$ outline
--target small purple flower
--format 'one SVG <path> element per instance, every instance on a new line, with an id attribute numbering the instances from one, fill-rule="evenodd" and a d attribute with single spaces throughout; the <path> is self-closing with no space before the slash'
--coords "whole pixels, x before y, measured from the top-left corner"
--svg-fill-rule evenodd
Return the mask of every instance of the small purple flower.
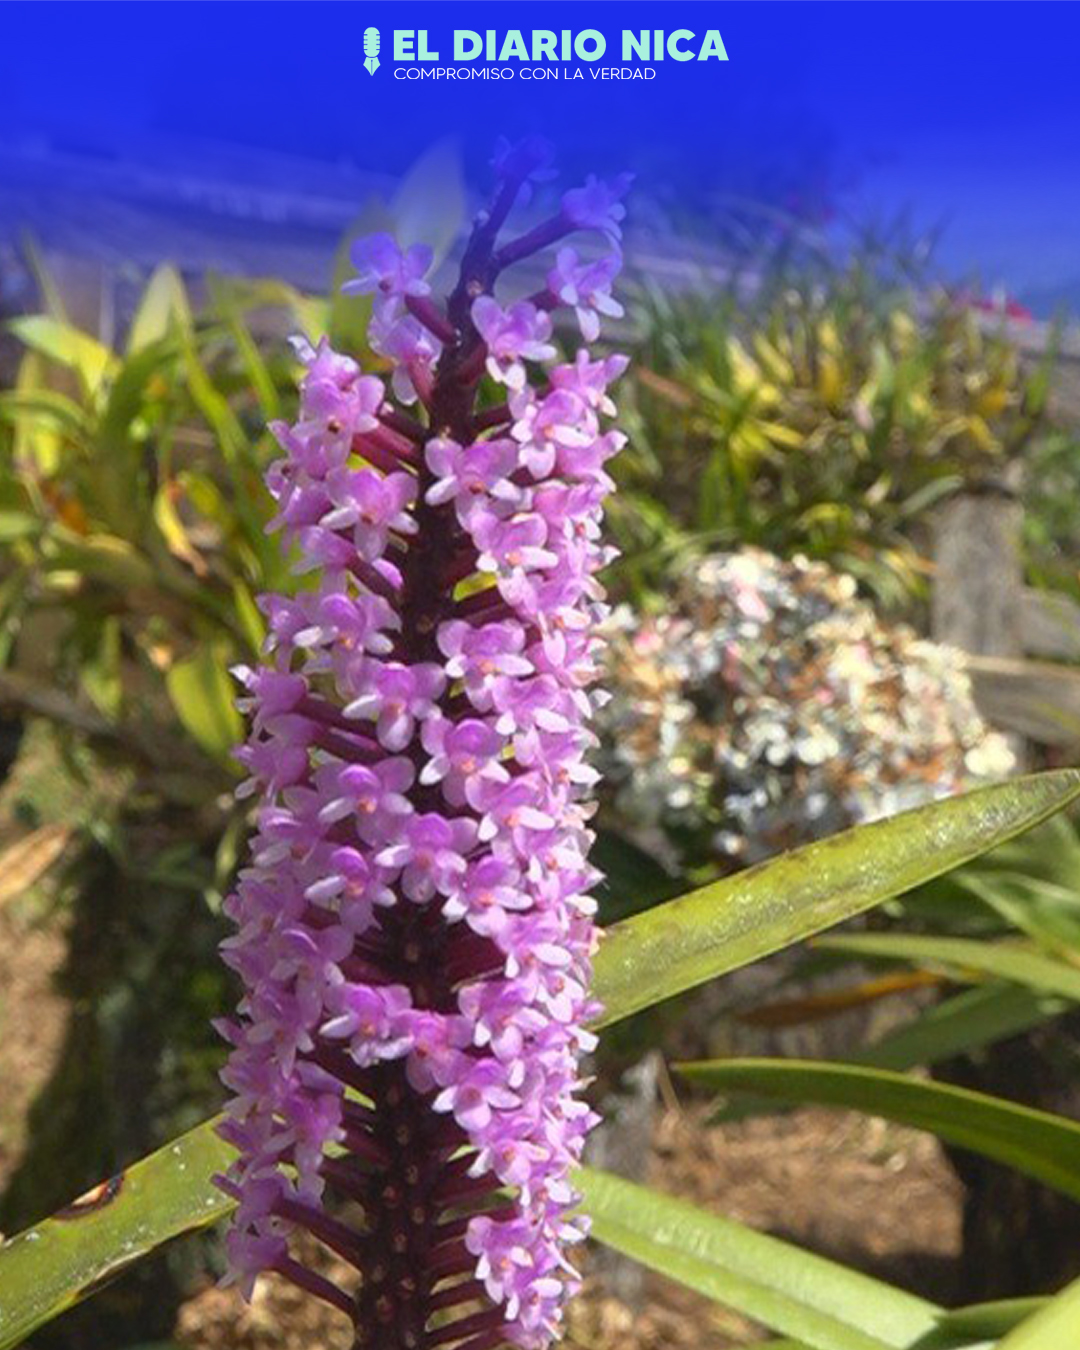
<path id="1" fill-rule="evenodd" d="M 407 898 L 418 903 L 427 902 L 437 894 L 447 897 L 454 895 L 459 889 L 467 867 L 465 856 L 476 841 L 476 825 L 466 818 L 447 819 L 436 812 L 411 816 L 399 841 L 376 854 L 376 863 L 400 871 L 400 888 Z"/>
<path id="2" fill-rule="evenodd" d="M 284 453 L 266 475 L 277 509 L 272 523 L 307 580 L 295 595 L 262 597 L 269 632 L 260 669 L 237 671 L 251 734 L 237 755 L 248 773 L 240 795 L 259 793 L 250 858 L 224 908 L 235 929 L 221 953 L 244 987 L 237 1016 L 219 1026 L 232 1051 L 222 1077 L 232 1096 L 221 1131 L 238 1153 L 221 1185 L 238 1203 L 227 1246 L 233 1276 L 248 1297 L 258 1271 L 275 1270 L 352 1317 L 362 1350 L 546 1350 L 560 1333 L 565 1302 L 578 1286 L 567 1249 L 585 1235 L 570 1178 L 595 1117 L 581 1098 L 580 1058 L 594 1047 L 589 979 L 596 937 L 588 820 L 598 620 L 606 614 L 598 572 L 612 556 L 600 538 L 607 460 L 619 447 L 608 386 L 625 364 L 617 356 L 558 364 L 548 309 L 475 293 L 475 271 L 463 276 L 445 307 L 429 297 L 430 251 L 377 235 L 353 248 L 359 276 L 348 288 L 375 295 L 369 340 L 389 361 L 392 393 L 416 408 L 408 417 L 388 405 L 385 384 L 324 343 L 296 348 L 305 369 L 297 422 L 272 428 Z M 493 234 L 522 189 L 547 175 L 548 151 L 529 143 L 498 149 L 496 203 L 480 216 L 466 257 L 488 277 L 580 226 L 617 239 L 626 180 L 566 193 L 561 214 L 499 252 Z M 618 307 L 610 292 L 618 255 L 585 264 L 564 248 L 550 275 L 554 303 L 574 308 L 587 341 Z M 306 1229 L 362 1274 L 353 1293 L 302 1265 L 290 1252 L 296 1230 Z M 484 368 L 509 390 L 509 405 L 476 406 Z M 342 1218 L 341 1201 L 356 1202 L 361 1221 Z"/>
<path id="3" fill-rule="evenodd" d="M 470 702 L 476 711 L 483 713 L 491 711 L 493 683 L 501 676 L 510 677 L 528 675 L 534 670 L 531 662 L 522 654 L 525 647 L 525 635 L 518 626 L 510 623 L 498 623 L 475 626 L 463 620 L 450 620 L 441 628 L 439 636 L 440 650 L 446 658 L 444 669 L 449 677 L 462 679 Z"/>
<path id="4" fill-rule="evenodd" d="M 487 348 L 487 368 L 492 378 L 514 390 L 523 388 L 527 378 L 524 360 L 543 362 L 555 357 L 555 349 L 548 341 L 552 331 L 552 323 L 549 315 L 527 301 L 518 301 L 506 310 L 489 295 L 477 297 L 472 306 L 473 321 Z"/>
<path id="5" fill-rule="evenodd" d="M 454 504 L 461 524 L 468 528 L 469 519 L 474 513 L 489 510 L 492 497 L 511 508 L 521 500 L 521 490 L 511 482 L 513 475 L 520 466 L 520 453 L 514 442 L 505 438 L 479 441 L 465 447 L 447 439 L 435 438 L 426 447 L 426 463 L 436 479 L 425 493 L 425 500 L 432 505 Z"/>
<path id="6" fill-rule="evenodd" d="M 357 240 L 350 249 L 350 258 L 358 273 L 357 277 L 346 282 L 341 289 L 345 292 L 363 294 L 377 292 L 387 296 L 402 297 L 407 295 L 424 296 L 430 294 L 430 286 L 424 279 L 431 266 L 433 255 L 432 250 L 424 245 L 414 245 L 403 252 L 394 237 L 386 233 L 377 233 Z"/>
<path id="7" fill-rule="evenodd" d="M 421 735 L 424 749 L 429 757 L 419 779 L 422 785 L 441 783 L 443 792 L 450 806 L 460 807 L 469 800 L 471 786 L 483 781 L 505 782 L 510 775 L 500 759 L 506 742 L 487 721 L 471 717 L 455 720 L 437 714 L 422 724 Z"/>
<path id="8" fill-rule="evenodd" d="M 344 715 L 351 718 L 374 718 L 376 734 L 381 745 L 392 751 L 402 751 L 411 742 L 417 721 L 433 714 L 436 709 L 436 699 L 446 685 L 446 677 L 442 669 L 434 663 L 407 665 L 373 660 L 369 665 L 368 689 L 344 708 Z"/>
<path id="9" fill-rule="evenodd" d="M 540 399 L 529 389 L 511 397 L 510 408 L 516 418 L 511 430 L 512 437 L 519 443 L 521 460 L 535 479 L 547 479 L 551 476 L 561 448 L 585 447 L 592 444 L 599 433 L 599 426 L 589 406 L 571 391 L 558 389 Z"/>
<path id="10" fill-rule="evenodd" d="M 633 180 L 633 174 L 623 173 L 610 184 L 590 174 L 584 186 L 565 192 L 562 201 L 563 214 L 574 228 L 598 231 L 613 241 L 621 240 L 621 223 L 627 213 L 621 201 L 628 191 Z"/>
<path id="11" fill-rule="evenodd" d="M 621 304 L 612 297 L 611 287 L 621 268 L 621 258 L 617 255 L 609 255 L 592 262 L 583 262 L 574 247 L 566 246 L 558 251 L 555 267 L 548 273 L 548 287 L 561 303 L 574 307 L 583 338 L 588 342 L 596 342 L 601 330 L 600 315 L 618 318 L 625 312 Z"/>

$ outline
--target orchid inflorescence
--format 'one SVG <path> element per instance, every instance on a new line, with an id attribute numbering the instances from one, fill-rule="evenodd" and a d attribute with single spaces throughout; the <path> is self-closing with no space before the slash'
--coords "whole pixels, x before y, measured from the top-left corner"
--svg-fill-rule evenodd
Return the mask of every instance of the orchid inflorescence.
<path id="1" fill-rule="evenodd" d="M 487 1349 L 508 1343 L 535 1350 L 556 1338 L 576 1277 L 565 1250 L 585 1234 L 570 1177 L 595 1116 L 582 1099 L 581 1056 L 593 1048 L 590 962 L 596 941 L 587 797 L 597 775 L 586 762 L 603 592 L 595 574 L 612 556 L 599 538 L 603 499 L 612 486 L 604 466 L 624 439 L 604 424 L 615 410 L 606 390 L 627 364 L 620 355 L 558 362 L 552 312 L 570 306 L 587 342 L 619 308 L 612 296 L 628 177 L 564 193 L 558 213 L 507 244 L 498 239 L 509 213 L 550 170 L 544 143 L 499 146 L 494 203 L 476 218 L 453 291 L 442 305 L 430 293 L 431 250 L 378 234 L 355 244 L 353 290 L 373 295 L 369 342 L 391 367 L 390 386 L 326 343 L 297 345 L 305 368 L 298 421 L 272 428 L 285 453 L 267 473 L 278 529 L 307 579 L 294 595 L 262 598 L 269 631 L 261 668 L 239 670 L 252 734 L 238 754 L 249 774 L 240 795 L 260 794 L 251 859 L 226 907 L 237 929 L 223 952 L 245 985 L 238 1016 L 221 1027 L 232 1049 L 223 1078 L 233 1094 L 221 1131 L 238 1155 L 220 1184 L 239 1202 L 227 1243 L 233 1275 L 249 1296 L 257 1273 L 274 1270 L 349 1314 L 363 1350 Z M 507 304 L 493 294 L 506 267 L 558 245 L 545 287 Z M 296 1257 L 296 1230 L 305 1230 L 359 1271 L 358 1289 L 346 1290 Z M 603 241 L 602 256 L 582 256 L 563 240 L 576 230 Z"/>

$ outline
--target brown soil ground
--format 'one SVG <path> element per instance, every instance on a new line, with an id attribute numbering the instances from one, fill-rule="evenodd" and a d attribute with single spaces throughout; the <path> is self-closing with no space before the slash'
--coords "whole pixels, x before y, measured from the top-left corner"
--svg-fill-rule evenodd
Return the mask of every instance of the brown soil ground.
<path id="1" fill-rule="evenodd" d="M 652 1183 L 711 1209 L 935 1297 L 949 1298 L 949 1272 L 960 1242 L 959 1188 L 934 1139 L 872 1119 L 811 1109 L 708 1129 L 703 1104 L 667 1108 L 658 1120 L 649 1170 Z M 643 1307 L 633 1311 L 606 1294 L 601 1280 L 592 1274 L 572 1312 L 567 1345 L 573 1350 L 724 1350 L 760 1339 L 760 1332 L 744 1319 L 659 1277 L 647 1279 Z M 183 1309 L 176 1339 L 191 1350 L 350 1350 L 347 1321 L 276 1279 L 267 1279 L 248 1308 L 233 1290 L 210 1288 L 193 1298 Z"/>

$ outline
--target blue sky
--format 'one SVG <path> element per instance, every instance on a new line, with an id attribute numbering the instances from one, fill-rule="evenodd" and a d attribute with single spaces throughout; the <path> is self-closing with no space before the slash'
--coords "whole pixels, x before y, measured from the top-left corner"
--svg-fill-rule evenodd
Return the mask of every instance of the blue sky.
<path id="1" fill-rule="evenodd" d="M 86 148 L 170 134 L 243 143 L 394 172 L 402 169 L 439 135 L 457 133 L 477 170 L 498 131 L 546 130 L 574 167 L 635 168 L 660 195 L 677 205 L 754 187 L 785 192 L 789 181 L 825 182 L 845 207 L 889 213 L 910 205 L 919 224 L 946 223 L 940 258 L 951 272 L 973 272 L 1047 305 L 1070 293 L 1080 305 L 1080 10 L 1072 4 L 880 3 L 556 3 L 459 1 L 452 3 L 5 4 L 5 71 L 0 87 L 0 137 L 42 137 Z M 652 82 L 405 84 L 386 65 L 372 78 L 362 68 L 365 26 L 425 28 L 445 55 L 451 27 L 518 28 L 596 28 L 614 37 L 622 27 L 719 28 L 731 60 L 666 66 Z"/>

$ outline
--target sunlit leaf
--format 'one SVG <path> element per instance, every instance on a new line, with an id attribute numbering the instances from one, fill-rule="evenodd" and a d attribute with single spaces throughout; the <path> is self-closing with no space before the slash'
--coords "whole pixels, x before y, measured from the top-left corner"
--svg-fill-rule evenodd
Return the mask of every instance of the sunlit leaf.
<path id="1" fill-rule="evenodd" d="M 933 1329 L 941 1311 L 931 1303 L 743 1225 L 610 1174 L 583 1168 L 575 1178 L 584 1195 L 583 1208 L 591 1216 L 594 1239 L 781 1333 L 820 1350 L 897 1350 L 913 1346 Z"/>
<path id="2" fill-rule="evenodd" d="M 128 337 L 127 352 L 132 355 L 165 337 L 177 327 L 189 332 L 194 323 L 185 286 L 178 270 L 170 264 L 163 264 L 154 271 L 140 298 Z"/>
<path id="3" fill-rule="evenodd" d="M 203 648 L 193 656 L 174 664 L 166 674 L 166 685 L 171 701 L 186 729 L 206 751 L 222 762 L 227 762 L 230 751 L 241 738 L 243 731 L 242 721 L 234 705 L 235 689 L 223 664 L 211 649 Z"/>
<path id="4" fill-rule="evenodd" d="M 72 325 L 47 315 L 31 315 L 10 320 L 7 326 L 27 347 L 75 372 L 87 393 L 95 392 L 106 373 L 115 366 L 115 358 L 112 352 L 96 339 Z"/>
<path id="5" fill-rule="evenodd" d="M 946 871 L 1044 819 L 1080 794 L 1080 774 L 1069 769 L 1017 780 L 925 806 L 809 845 L 621 922 L 609 930 L 596 957 L 594 991 L 606 1009 L 599 1024 L 607 1024 L 812 935 Z"/>
<path id="6" fill-rule="evenodd" d="M 840 935 L 820 940 L 818 945 L 824 949 L 861 957 L 908 961 L 949 972 L 957 979 L 968 980 L 986 977 L 1009 980 L 1026 986 L 1042 994 L 1059 996 L 1080 1002 L 1080 969 L 1066 962 L 1012 942 L 991 942 L 974 939 L 927 936 L 902 933 L 863 933 Z"/>
<path id="7" fill-rule="evenodd" d="M 40 827 L 6 848 L 0 855 L 0 904 L 17 897 L 27 891 L 43 877 L 63 853 L 72 834 L 71 826 L 52 823 Z"/>
<path id="8" fill-rule="evenodd" d="M 999 1345 L 997 1350 L 1075 1350 L 1080 1339 L 1080 1280 L 1076 1280 L 1006 1335 Z"/>
<path id="9" fill-rule="evenodd" d="M 678 1065 L 679 1073 L 697 1085 L 716 1091 L 743 1091 L 793 1105 L 810 1103 L 860 1111 L 928 1132 L 959 1147 L 970 1149 L 1022 1172 L 1080 1201 L 1080 1124 L 1049 1113 L 945 1083 L 930 1082 L 885 1070 L 848 1064 L 792 1060 L 740 1059 Z"/>
<path id="10" fill-rule="evenodd" d="M 204 577 L 209 572 L 206 563 L 192 542 L 177 507 L 177 499 L 180 489 L 175 480 L 161 484 L 154 497 L 153 512 L 154 520 L 170 553 L 190 568 L 197 576 Z"/>
<path id="11" fill-rule="evenodd" d="M 11 1350 L 39 1327 L 96 1290 L 104 1282 L 169 1239 L 213 1222 L 230 1209 L 232 1203 L 211 1184 L 210 1177 L 228 1163 L 231 1151 L 215 1134 L 209 1121 L 97 1187 L 73 1205 L 0 1246 L 0 1350 Z"/>

